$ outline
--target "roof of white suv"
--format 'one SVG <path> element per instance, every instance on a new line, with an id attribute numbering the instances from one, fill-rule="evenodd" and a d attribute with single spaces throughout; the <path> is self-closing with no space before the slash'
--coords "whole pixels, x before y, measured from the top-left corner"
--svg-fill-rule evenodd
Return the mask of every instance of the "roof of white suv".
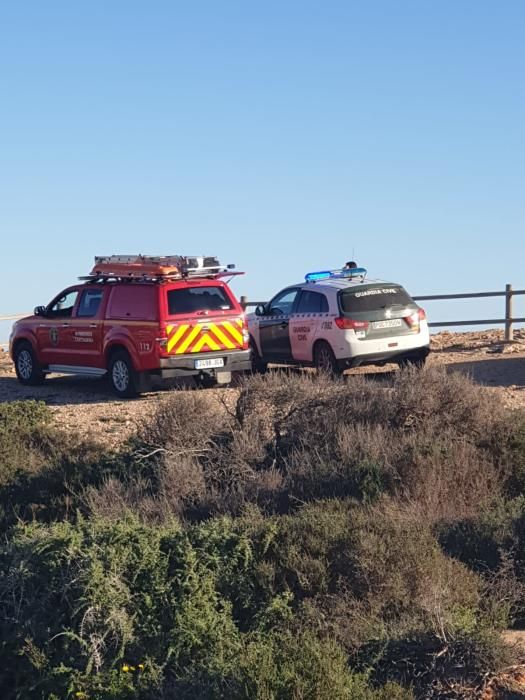
<path id="1" fill-rule="evenodd" d="M 325 288 L 338 290 L 359 287 L 365 287 L 376 284 L 390 284 L 397 287 L 400 284 L 377 279 L 353 279 L 333 278 L 331 279 L 325 279 L 317 281 L 313 281 L 303 282 L 298 285 L 303 288 L 320 289 Z"/>

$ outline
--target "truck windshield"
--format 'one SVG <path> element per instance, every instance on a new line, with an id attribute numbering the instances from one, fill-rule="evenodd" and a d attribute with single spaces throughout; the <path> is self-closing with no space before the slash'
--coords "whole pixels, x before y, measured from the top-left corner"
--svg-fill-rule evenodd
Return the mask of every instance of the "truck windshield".
<path id="1" fill-rule="evenodd" d="M 168 304 L 168 313 L 171 315 L 186 313 L 195 313 L 201 311 L 207 311 L 230 310 L 234 308 L 232 303 L 223 288 L 212 286 L 208 287 L 200 286 L 199 287 L 183 288 L 168 290 L 167 294 Z"/>
<path id="2" fill-rule="evenodd" d="M 403 287 L 396 285 L 378 285 L 378 286 L 345 290 L 340 293 L 340 302 L 342 311 L 346 313 L 373 311 L 390 306 L 397 305 L 414 305 L 415 303 Z"/>

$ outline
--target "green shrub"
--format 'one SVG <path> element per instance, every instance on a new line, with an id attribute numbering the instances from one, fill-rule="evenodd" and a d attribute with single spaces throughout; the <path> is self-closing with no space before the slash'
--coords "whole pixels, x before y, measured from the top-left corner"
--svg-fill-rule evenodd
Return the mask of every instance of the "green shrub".
<path id="1" fill-rule="evenodd" d="M 22 470 L 31 472 L 43 464 L 44 458 L 42 449 L 46 442 L 46 429 L 50 421 L 50 413 L 44 403 L 30 400 L 0 403 L 0 488 L 9 483 L 17 472 Z"/>
<path id="2" fill-rule="evenodd" d="M 2 698 L 21 697 L 65 697 L 79 692 L 89 698 L 166 697 L 356 698 L 366 700 L 381 697 L 367 685 L 366 678 L 350 673 L 344 651 L 332 639 L 319 637 L 309 630 L 292 631 L 291 599 L 278 591 L 268 591 L 267 604 L 252 609 L 251 631 L 242 632 L 235 619 L 236 597 L 257 575 L 254 565 L 262 552 L 260 541 L 250 547 L 250 539 L 238 532 L 233 522 L 226 519 L 184 531 L 177 525 L 150 528 L 130 519 L 118 523 L 79 520 L 76 524 L 19 526 L 0 552 L 0 645 L 3 662 L 0 671 Z M 236 575 L 245 581 L 227 591 L 224 584 Z M 399 697 L 408 697 L 398 688 Z"/>
<path id="3" fill-rule="evenodd" d="M 248 700 L 287 700 L 291 698 L 302 698 L 314 700 L 409 700 L 413 698 L 411 693 L 395 683 L 388 683 L 377 691 L 371 687 L 365 674 L 353 674 L 348 668 L 345 656 L 340 648 L 330 640 L 321 641 L 311 633 L 293 635 L 286 631 L 248 642 L 243 650 L 236 676 L 237 691 L 233 691 L 230 697 Z"/>
<path id="4" fill-rule="evenodd" d="M 525 497 L 518 497 L 509 501 L 498 499 L 490 509 L 483 510 L 476 516 L 441 524 L 437 528 L 438 537 L 445 551 L 452 556 L 462 561 L 472 568 L 480 572 L 497 570 L 502 565 L 502 558 L 505 552 L 513 552 L 517 554 L 520 546 L 519 525 L 525 515 Z"/>

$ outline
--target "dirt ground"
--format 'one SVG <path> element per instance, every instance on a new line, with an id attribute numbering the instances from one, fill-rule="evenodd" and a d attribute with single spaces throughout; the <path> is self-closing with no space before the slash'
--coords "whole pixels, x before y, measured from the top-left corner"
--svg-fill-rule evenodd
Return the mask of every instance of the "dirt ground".
<path id="1" fill-rule="evenodd" d="M 0 352 L 0 402 L 24 399 L 44 400 L 56 417 L 62 429 L 74 431 L 104 442 L 109 448 L 119 443 L 133 432 L 136 428 L 168 394 L 168 389 L 148 393 L 135 400 L 124 401 L 115 399 L 104 380 L 66 376 L 50 376 L 40 387 L 24 387 L 17 382 L 11 360 L 6 352 Z M 508 344 L 503 343 L 503 331 L 493 330 L 465 333 L 443 332 L 432 336 L 431 351 L 427 365 L 447 365 L 451 371 L 464 372 L 485 388 L 487 395 L 501 401 L 510 409 L 525 409 L 525 329 L 520 329 L 515 332 L 515 342 Z M 395 365 L 388 365 L 382 368 L 367 367 L 349 371 L 348 375 L 396 371 Z M 220 401 L 237 390 L 221 388 L 207 391 L 211 400 Z M 190 389 L 193 385 L 190 381 L 176 390 Z"/>

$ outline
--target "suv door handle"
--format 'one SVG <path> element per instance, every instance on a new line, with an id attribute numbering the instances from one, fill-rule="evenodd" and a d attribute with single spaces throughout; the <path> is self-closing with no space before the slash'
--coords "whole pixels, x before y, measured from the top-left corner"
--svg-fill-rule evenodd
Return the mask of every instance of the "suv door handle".
<path id="1" fill-rule="evenodd" d="M 92 323 L 88 325 L 90 326 L 88 327 L 93 328 L 97 328 L 98 326 L 99 325 L 95 323 Z"/>
<path id="2" fill-rule="evenodd" d="M 68 323 L 62 323 L 61 326 L 64 327 L 69 327 L 70 324 Z"/>

